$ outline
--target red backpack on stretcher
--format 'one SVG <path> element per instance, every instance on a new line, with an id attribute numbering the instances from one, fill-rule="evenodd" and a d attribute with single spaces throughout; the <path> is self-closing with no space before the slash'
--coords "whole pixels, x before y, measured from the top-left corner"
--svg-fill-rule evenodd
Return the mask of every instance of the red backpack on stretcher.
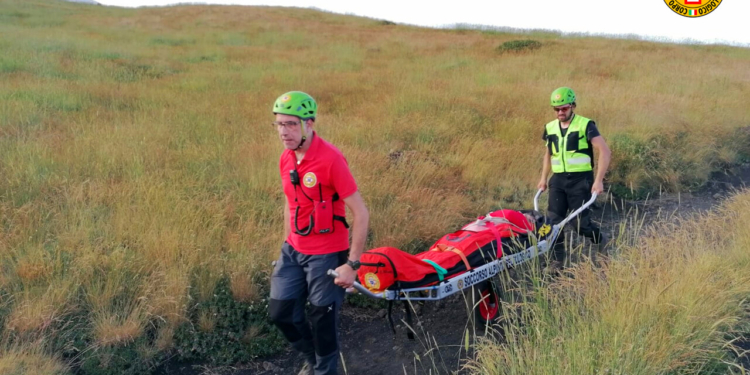
<path id="1" fill-rule="evenodd" d="M 445 235 L 432 245 L 428 251 L 413 255 L 392 247 L 383 247 L 370 250 L 363 253 L 360 259 L 361 266 L 358 271 L 359 282 L 373 292 L 380 292 L 386 289 L 405 289 L 431 285 L 500 258 L 503 254 L 527 248 L 529 244 L 528 234 L 533 233 L 534 227 L 521 212 L 512 210 L 498 210 L 490 213 L 463 227 L 456 232 Z"/>

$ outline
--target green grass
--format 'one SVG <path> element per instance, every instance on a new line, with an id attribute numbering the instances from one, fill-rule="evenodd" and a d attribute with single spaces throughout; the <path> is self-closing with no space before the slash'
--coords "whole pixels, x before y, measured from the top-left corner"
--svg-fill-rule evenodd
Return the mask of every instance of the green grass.
<path id="1" fill-rule="evenodd" d="M 524 40 L 514 40 L 503 43 L 497 48 L 499 52 L 518 52 L 535 50 L 541 48 L 542 44 L 535 40 L 528 39 Z"/>
<path id="2" fill-rule="evenodd" d="M 0 0 L 0 237 L 0 313 L 3 359 L 57 354 L 45 367 L 62 361 L 87 373 L 134 373 L 160 361 L 170 355 L 229 363 L 271 353 L 283 342 L 265 323 L 268 274 L 282 240 L 282 199 L 277 168 L 281 147 L 270 125 L 272 101 L 283 92 L 301 89 L 315 96 L 321 108 L 316 129 L 345 153 L 371 214 L 369 246 L 397 246 L 414 251 L 476 215 L 496 207 L 528 208 L 541 165 L 541 128 L 553 115 L 548 106 L 549 92 L 561 85 L 572 86 L 580 96 L 578 112 L 595 120 L 614 151 L 609 182 L 619 194 L 636 196 L 659 190 L 682 191 L 703 185 L 712 172 L 749 160 L 744 76 L 750 55 L 748 49 L 649 43 L 641 41 L 561 36 L 545 32 L 512 33 L 507 30 L 430 30 L 302 9 L 191 6 L 121 9 L 44 0 L 18 1 Z M 521 39 L 535 39 L 545 46 L 530 53 L 497 54 L 497 46 Z M 218 306 L 227 306 L 232 313 L 211 319 Z"/>
<path id="3" fill-rule="evenodd" d="M 746 250 L 750 236 L 744 224 L 748 219 L 747 208 L 750 203 L 750 194 L 743 193 L 730 199 L 716 212 L 685 220 L 675 219 L 651 228 L 642 236 L 632 236 L 643 229 L 637 226 L 624 229 L 617 241 L 617 255 L 602 268 L 592 268 L 590 263 L 584 262 L 571 269 L 553 284 L 542 282 L 523 288 L 520 298 L 508 300 L 504 310 L 504 339 L 500 341 L 481 340 L 473 360 L 466 367 L 479 374 L 570 374 L 593 373 L 634 374 L 739 374 L 744 372 L 736 363 L 741 350 L 734 341 L 747 331 L 747 298 L 750 288 L 747 271 L 750 259 Z"/>

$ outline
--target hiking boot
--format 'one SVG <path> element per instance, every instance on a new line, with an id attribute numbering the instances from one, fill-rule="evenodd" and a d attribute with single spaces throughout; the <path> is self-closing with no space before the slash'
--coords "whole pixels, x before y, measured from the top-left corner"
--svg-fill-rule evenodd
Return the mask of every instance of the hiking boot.
<path id="1" fill-rule="evenodd" d="M 600 240 L 598 244 L 597 245 L 597 249 L 599 253 L 606 256 L 608 254 L 610 242 L 611 240 L 609 236 L 604 233 L 600 233 Z"/>
<path id="2" fill-rule="evenodd" d="M 298 375 L 314 375 L 314 366 L 311 362 L 305 361 L 301 369 L 298 373 Z"/>
<path id="3" fill-rule="evenodd" d="M 560 274 L 564 267 L 564 265 L 563 261 L 557 260 L 553 260 L 549 262 L 549 264 L 544 268 L 543 272 L 545 275 L 552 276 L 557 276 Z"/>

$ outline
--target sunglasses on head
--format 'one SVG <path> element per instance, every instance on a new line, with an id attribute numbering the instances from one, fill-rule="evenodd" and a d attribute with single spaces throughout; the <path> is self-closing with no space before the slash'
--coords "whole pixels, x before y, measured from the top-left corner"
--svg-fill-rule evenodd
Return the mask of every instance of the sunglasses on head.
<path id="1" fill-rule="evenodd" d="M 564 112 L 568 110 L 573 106 L 570 105 L 565 105 L 567 106 L 559 107 L 555 107 L 554 106 L 553 111 L 558 112 Z"/>

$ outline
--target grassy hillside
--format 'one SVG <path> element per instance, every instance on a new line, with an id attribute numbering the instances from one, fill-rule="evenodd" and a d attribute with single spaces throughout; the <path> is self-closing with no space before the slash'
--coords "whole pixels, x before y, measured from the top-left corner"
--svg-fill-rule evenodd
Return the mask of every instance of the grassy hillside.
<path id="1" fill-rule="evenodd" d="M 273 99 L 294 88 L 312 94 L 319 102 L 318 130 L 345 153 L 371 212 L 371 246 L 396 246 L 413 251 L 467 219 L 492 208 L 527 206 L 540 172 L 542 125 L 554 117 L 547 104 L 551 90 L 567 84 L 579 93 L 578 112 L 595 120 L 615 153 L 609 181 L 619 194 L 641 195 L 650 191 L 687 189 L 702 184 L 712 171 L 743 161 L 750 153 L 746 99 L 750 93 L 750 50 L 718 46 L 687 46 L 595 38 L 567 38 L 541 33 L 523 35 L 465 30 L 429 30 L 309 10 L 256 7 L 201 6 L 143 9 L 119 9 L 54 1 L 0 1 L 0 278 L 0 319 L 4 354 L 0 367 L 55 354 L 48 364 L 75 363 L 86 373 L 140 373 L 167 353 L 228 363 L 277 351 L 280 337 L 264 323 L 268 272 L 282 240 L 282 199 L 277 168 L 281 146 L 270 124 Z M 521 39 L 536 39 L 540 48 L 519 51 L 499 45 Z"/>

